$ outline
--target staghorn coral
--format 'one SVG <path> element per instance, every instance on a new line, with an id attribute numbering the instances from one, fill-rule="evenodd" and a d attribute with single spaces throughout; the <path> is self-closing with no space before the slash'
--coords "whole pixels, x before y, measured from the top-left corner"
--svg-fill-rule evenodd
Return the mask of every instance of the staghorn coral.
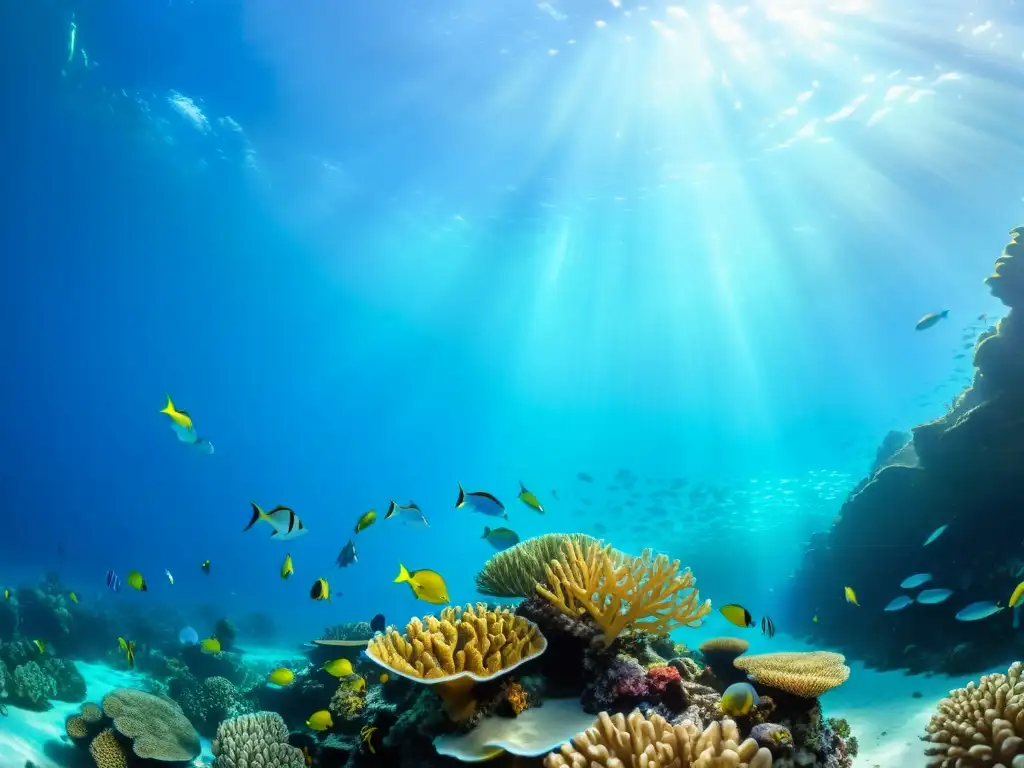
<path id="1" fill-rule="evenodd" d="M 172 762 L 194 760 L 200 753 L 200 742 L 195 730 L 178 705 L 172 700 L 134 689 L 123 688 L 112 691 L 102 699 L 102 713 L 112 720 L 114 729 L 123 736 L 132 740 L 134 753 L 141 758 Z"/>
<path id="2" fill-rule="evenodd" d="M 526 598 L 534 594 L 536 585 L 544 580 L 547 564 L 558 557 L 564 548 L 566 541 L 572 541 L 587 548 L 597 540 L 584 534 L 565 534 L 553 533 L 530 538 L 491 557 L 475 578 L 477 590 L 482 594 L 500 597 L 519 597 Z"/>
<path id="3" fill-rule="evenodd" d="M 550 753 L 544 761 L 545 768 L 717 768 L 721 767 L 744 768 L 771 768 L 772 758 L 768 749 L 759 747 L 753 739 L 742 741 L 736 724 L 732 720 L 715 721 L 702 731 L 688 721 L 674 727 L 656 713 L 645 717 L 635 710 L 628 718 L 620 714 L 612 716 L 602 712 L 594 726 L 579 734 L 557 752 Z"/>
<path id="4" fill-rule="evenodd" d="M 748 674 L 757 683 L 803 698 L 814 699 L 840 685 L 848 679 L 851 670 L 845 664 L 845 657 L 840 654 L 822 651 L 806 652 L 788 652 L 743 656 L 736 659 L 734 665 Z"/>
<path id="5" fill-rule="evenodd" d="M 538 584 L 536 591 L 567 615 L 574 618 L 588 612 L 602 629 L 604 645 L 608 646 L 627 628 L 645 630 L 659 635 L 681 626 L 698 627 L 711 608 L 710 600 L 700 603 L 693 576 L 688 569 L 679 575 L 680 561 L 671 561 L 664 555 L 652 556 L 651 550 L 645 550 L 640 558 L 629 557 L 595 541 L 584 550 L 580 543 L 566 538 L 561 558 L 552 560 L 546 567 L 547 582 L 551 588 Z"/>
<path id="6" fill-rule="evenodd" d="M 306 763 L 301 750 L 288 744 L 289 731 L 284 721 L 276 712 L 257 712 L 229 719 L 220 724 L 212 744 L 214 759 L 214 768 L 305 768 Z"/>
<path id="7" fill-rule="evenodd" d="M 928 768 L 979 768 L 998 765 L 1019 768 L 1024 762 L 1024 667 L 1021 662 L 1014 662 L 1005 674 L 994 674 L 983 676 L 977 685 L 972 681 L 967 686 L 951 691 L 949 697 L 941 701 L 927 728 L 927 735 L 922 739 L 930 743 L 925 752 Z"/>
<path id="8" fill-rule="evenodd" d="M 127 768 L 128 760 L 124 747 L 120 743 L 112 729 L 106 729 L 97 735 L 89 745 L 89 750 L 97 768 Z"/>

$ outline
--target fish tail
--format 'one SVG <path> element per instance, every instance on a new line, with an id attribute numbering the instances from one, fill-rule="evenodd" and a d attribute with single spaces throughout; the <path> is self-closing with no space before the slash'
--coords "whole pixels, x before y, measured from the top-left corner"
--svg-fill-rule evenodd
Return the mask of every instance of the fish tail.
<path id="1" fill-rule="evenodd" d="M 520 488 L 520 492 L 521 494 L 526 492 L 526 488 L 524 484 L 521 480 L 519 480 Z"/>
<path id="2" fill-rule="evenodd" d="M 173 402 L 169 394 L 164 393 L 166 394 L 167 404 L 160 412 L 166 414 L 170 415 L 176 412 Z"/>
<path id="3" fill-rule="evenodd" d="M 400 564 L 400 571 L 398 577 L 396 577 L 393 583 L 403 583 L 411 581 L 411 577 L 408 571 L 403 564 Z"/>
<path id="4" fill-rule="evenodd" d="M 481 538 L 487 538 L 487 536 L 491 533 L 491 529 L 485 525 L 484 529 L 483 534 Z"/>
<path id="5" fill-rule="evenodd" d="M 459 491 L 457 500 L 455 508 L 460 508 L 464 505 L 465 501 L 465 493 L 460 481 L 458 484 Z"/>
<path id="6" fill-rule="evenodd" d="M 384 518 L 385 520 L 391 518 L 397 511 L 397 505 L 394 500 L 390 500 L 388 508 Z"/>
<path id="7" fill-rule="evenodd" d="M 243 530 L 243 532 L 250 529 L 261 519 L 266 519 L 266 515 L 258 506 L 254 501 L 250 501 L 253 512 L 252 518 L 248 524 Z"/>

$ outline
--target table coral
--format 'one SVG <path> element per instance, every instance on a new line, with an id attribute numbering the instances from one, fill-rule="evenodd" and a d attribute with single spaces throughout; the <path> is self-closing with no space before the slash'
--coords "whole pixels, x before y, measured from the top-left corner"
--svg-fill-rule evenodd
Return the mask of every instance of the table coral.
<path id="1" fill-rule="evenodd" d="M 734 661 L 734 665 L 748 674 L 756 683 L 804 698 L 814 699 L 840 685 L 848 679 L 851 670 L 845 664 L 845 657 L 840 654 L 822 651 L 806 652 L 789 652 L 741 656 Z"/>
<path id="2" fill-rule="evenodd" d="M 302 751 L 288 744 L 289 732 L 281 716 L 272 712 L 256 712 L 229 719 L 220 724 L 212 744 L 212 751 L 215 757 L 214 768 L 305 768 L 306 763 Z"/>
<path id="3" fill-rule="evenodd" d="M 980 768 L 997 764 L 1017 768 L 1024 765 L 1024 676 L 1022 662 L 1014 662 L 1005 674 L 984 675 L 976 685 L 972 680 L 967 686 L 951 691 L 949 697 L 941 701 L 927 728 L 927 734 L 924 738 L 930 745 L 925 750 L 929 768 Z"/>

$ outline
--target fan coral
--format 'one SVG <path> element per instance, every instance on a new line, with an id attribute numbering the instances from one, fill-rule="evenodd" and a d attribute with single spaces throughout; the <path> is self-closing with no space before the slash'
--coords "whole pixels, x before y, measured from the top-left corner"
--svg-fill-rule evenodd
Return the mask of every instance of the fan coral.
<path id="1" fill-rule="evenodd" d="M 134 753 L 141 758 L 172 762 L 194 760 L 201 752 L 199 737 L 192 725 L 174 701 L 139 690 L 123 688 L 112 691 L 102 699 L 103 714 L 112 719 L 114 729 L 123 736 L 132 740 Z"/>
<path id="2" fill-rule="evenodd" d="M 552 560 L 557 558 L 563 549 L 566 541 L 575 541 L 578 545 L 588 547 L 597 541 L 586 534 L 563 534 L 553 533 L 531 538 L 493 556 L 486 563 L 483 569 L 475 578 L 478 591 L 482 594 L 503 597 L 528 597 L 534 594 L 535 586 L 544 580 L 546 566 Z"/>
<path id="3" fill-rule="evenodd" d="M 1024 763 L 1024 666 L 1021 662 L 1014 662 L 1005 674 L 984 675 L 977 685 L 972 681 L 965 687 L 951 691 L 949 697 L 941 701 L 927 728 L 928 735 L 922 738 L 931 744 L 926 749 L 929 768 L 978 768 L 996 765 L 1019 767 Z"/>
<path id="4" fill-rule="evenodd" d="M 604 642 L 607 647 L 628 627 L 664 635 L 674 628 L 683 626 L 698 627 L 711 608 L 710 600 L 700 603 L 693 576 L 688 569 L 678 576 L 680 561 L 669 561 L 666 555 L 652 556 L 651 550 L 645 550 L 640 558 L 628 557 L 596 542 L 590 544 L 585 551 L 579 542 L 567 538 L 561 558 L 552 560 L 546 568 L 547 581 L 551 590 L 538 583 L 536 591 L 569 616 L 578 616 L 588 611 L 602 629 Z"/>
<path id="5" fill-rule="evenodd" d="M 91 742 L 89 749 L 97 768 L 127 768 L 128 762 L 124 749 L 110 728 L 99 733 Z"/>
<path id="6" fill-rule="evenodd" d="M 612 716 L 602 712 L 594 725 L 545 758 L 545 768 L 713 768 L 717 766 L 731 766 L 735 768 L 771 768 L 772 758 L 768 749 L 759 747 L 752 738 L 741 742 L 737 725 L 732 720 L 714 721 L 702 732 L 688 720 L 674 727 L 656 713 L 645 717 L 635 710 L 628 718 L 620 714 Z"/>
<path id="7" fill-rule="evenodd" d="M 743 656 L 736 659 L 734 665 L 748 674 L 756 683 L 804 698 L 813 699 L 840 685 L 848 679 L 851 670 L 845 664 L 845 657 L 840 654 L 822 651 L 807 652 L 788 652 Z"/>
<path id="8" fill-rule="evenodd" d="M 214 758 L 214 768 L 305 768 L 306 763 L 302 751 L 288 744 L 288 729 L 282 717 L 274 712 L 258 712 L 229 719 L 220 724 L 212 744 Z"/>

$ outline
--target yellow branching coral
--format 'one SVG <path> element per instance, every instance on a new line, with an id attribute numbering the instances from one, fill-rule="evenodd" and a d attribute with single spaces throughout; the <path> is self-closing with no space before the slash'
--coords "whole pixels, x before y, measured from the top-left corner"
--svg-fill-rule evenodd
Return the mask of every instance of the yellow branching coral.
<path id="1" fill-rule="evenodd" d="M 928 735 L 923 738 L 931 744 L 926 749 L 929 768 L 980 768 L 984 766 L 1010 766 L 1017 768 L 1024 764 L 1024 669 L 1021 662 L 1014 662 L 1005 674 L 984 675 L 978 684 L 971 682 L 965 687 L 951 691 L 949 697 L 941 701 L 927 728 Z"/>
<path id="2" fill-rule="evenodd" d="M 702 732 L 689 720 L 674 727 L 656 713 L 646 717 L 635 711 L 626 718 L 621 714 L 610 716 L 603 711 L 594 725 L 545 758 L 545 768 L 772 768 L 772 757 L 768 748 L 760 748 L 753 739 L 740 740 L 738 728 L 732 720 L 714 721 Z"/>
<path id="3" fill-rule="evenodd" d="M 851 670 L 845 664 L 845 657 L 840 654 L 822 651 L 808 652 L 787 652 L 741 656 L 734 661 L 735 667 L 747 673 L 757 683 L 805 698 L 816 698 L 840 685 L 848 679 Z"/>
<path id="4" fill-rule="evenodd" d="M 477 589 L 481 594 L 503 597 L 528 597 L 534 594 L 536 585 L 544 580 L 547 564 L 560 555 L 567 540 L 571 540 L 585 547 L 597 541 L 588 535 L 551 533 L 528 539 L 491 557 L 475 578 Z"/>
<path id="5" fill-rule="evenodd" d="M 91 742 L 89 749 L 97 768 L 127 768 L 128 763 L 125 751 L 110 728 L 98 734 Z"/>
<path id="6" fill-rule="evenodd" d="M 579 543 L 570 539 L 565 541 L 563 554 L 546 565 L 547 586 L 537 584 L 537 592 L 567 615 L 574 617 L 589 613 L 604 632 L 604 643 L 608 645 L 628 627 L 663 635 L 680 626 L 698 627 L 711 609 L 710 600 L 700 602 L 693 575 L 688 569 L 680 573 L 680 563 L 661 554 L 654 556 L 649 548 L 638 558 L 627 556 L 597 542 L 592 543 L 584 549 Z"/>

